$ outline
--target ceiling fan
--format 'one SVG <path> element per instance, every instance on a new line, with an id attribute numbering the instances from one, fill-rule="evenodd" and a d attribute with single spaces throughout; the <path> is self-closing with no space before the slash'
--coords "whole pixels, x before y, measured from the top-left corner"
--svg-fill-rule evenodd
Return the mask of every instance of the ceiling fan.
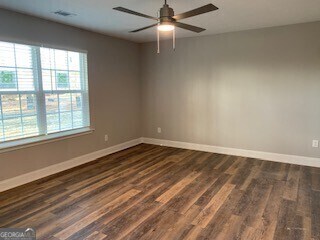
<path id="1" fill-rule="evenodd" d="M 140 28 L 129 32 L 133 33 L 138 32 L 157 26 L 158 31 L 158 54 L 159 52 L 159 31 L 173 31 L 173 48 L 175 48 L 175 35 L 174 31 L 176 27 L 191 31 L 198 33 L 205 31 L 205 29 L 191 25 L 179 22 L 177 21 L 198 15 L 213 11 L 218 10 L 218 8 L 212 4 L 208 4 L 203 6 L 184 13 L 179 14 L 175 15 L 173 9 L 167 4 L 167 0 L 165 2 L 162 8 L 160 8 L 159 15 L 158 17 L 154 17 L 134 11 L 122 7 L 118 7 L 112 8 L 115 10 L 138 16 L 155 20 L 157 23 L 151 25 L 146 27 Z"/>

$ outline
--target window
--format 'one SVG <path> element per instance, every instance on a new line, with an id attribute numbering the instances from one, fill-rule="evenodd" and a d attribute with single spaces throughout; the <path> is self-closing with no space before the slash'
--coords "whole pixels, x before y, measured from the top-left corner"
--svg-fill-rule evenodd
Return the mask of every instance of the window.
<path id="1" fill-rule="evenodd" d="M 87 55 L 84 53 L 11 43 L 4 42 L 0 42 L 0 143 L 23 138 L 50 134 L 75 129 L 90 127 L 89 114 L 87 74 Z"/>

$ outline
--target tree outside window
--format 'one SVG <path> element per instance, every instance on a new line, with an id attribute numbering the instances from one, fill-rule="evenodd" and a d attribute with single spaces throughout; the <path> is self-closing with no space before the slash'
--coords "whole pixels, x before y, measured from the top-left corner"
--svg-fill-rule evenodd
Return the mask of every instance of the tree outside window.
<path id="1" fill-rule="evenodd" d="M 17 81 L 15 71 L 11 71 L 5 70 L 4 71 L 0 71 L 0 88 L 5 89 L 13 89 L 17 88 Z"/>
<path id="2" fill-rule="evenodd" d="M 69 88 L 69 82 L 68 73 L 66 72 L 57 72 L 56 75 L 57 84 L 58 88 Z"/>

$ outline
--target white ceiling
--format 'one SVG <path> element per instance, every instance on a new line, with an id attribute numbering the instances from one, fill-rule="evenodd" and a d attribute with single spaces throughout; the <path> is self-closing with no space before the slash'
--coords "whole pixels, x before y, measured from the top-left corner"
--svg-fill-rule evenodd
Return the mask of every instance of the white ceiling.
<path id="1" fill-rule="evenodd" d="M 0 0 L 0 7 L 32 15 L 101 33 L 126 39 L 138 42 L 146 42 L 156 40 L 155 28 L 138 33 L 128 33 L 129 31 L 152 24 L 153 20 L 143 18 L 119 12 L 111 9 L 114 7 L 120 6 L 153 16 L 157 16 L 157 12 L 164 2 L 160 0 Z M 196 0 L 168 0 L 169 5 L 174 8 L 176 14 L 196 8 L 209 3 L 212 3 L 221 9 L 217 11 L 183 20 L 180 21 L 190 24 L 208 29 L 199 34 L 183 30 L 176 31 L 177 37 L 188 37 L 252 29 L 316 21 L 320 21 L 320 0 Z M 58 10 L 62 10 L 77 14 L 77 16 L 69 17 L 61 17 L 52 13 Z"/>

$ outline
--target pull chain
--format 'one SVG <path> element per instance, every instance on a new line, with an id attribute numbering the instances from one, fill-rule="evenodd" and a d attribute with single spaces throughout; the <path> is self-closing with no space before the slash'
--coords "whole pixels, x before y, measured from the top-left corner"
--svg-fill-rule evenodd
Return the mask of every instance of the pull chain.
<path id="1" fill-rule="evenodd" d="M 173 29 L 173 49 L 175 52 L 175 44 L 176 46 L 175 41 L 175 29 Z"/>
<path id="2" fill-rule="evenodd" d="M 157 52 L 159 55 L 160 51 L 160 36 L 158 28 L 157 30 Z"/>
<path id="3" fill-rule="evenodd" d="M 159 55 L 160 51 L 160 34 L 158 28 L 156 28 L 157 34 L 157 52 Z M 157 13 L 159 19 L 160 16 L 160 12 Z M 159 22 L 158 25 L 160 24 Z"/>

